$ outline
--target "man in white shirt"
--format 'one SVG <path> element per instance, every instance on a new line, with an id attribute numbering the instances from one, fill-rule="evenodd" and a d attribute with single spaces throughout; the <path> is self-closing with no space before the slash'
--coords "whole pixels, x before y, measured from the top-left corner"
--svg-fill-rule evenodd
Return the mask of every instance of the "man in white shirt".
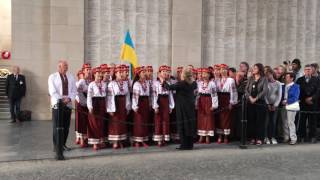
<path id="1" fill-rule="evenodd" d="M 56 134 L 56 121 L 58 118 L 58 108 L 57 106 L 60 99 L 62 100 L 63 104 L 62 108 L 63 114 L 62 113 L 64 131 L 64 135 L 63 142 L 62 142 L 64 150 L 69 150 L 71 149 L 66 146 L 66 143 L 69 131 L 70 123 L 72 108 L 72 101 L 74 101 L 77 92 L 76 83 L 75 79 L 73 75 L 69 73 L 67 73 L 68 69 L 68 63 L 64 60 L 60 60 L 58 64 L 58 72 L 56 72 L 50 75 L 48 79 L 48 83 L 49 93 L 51 100 L 52 113 L 53 123 L 53 144 L 55 148 L 56 146 L 56 138 L 55 140 Z"/>

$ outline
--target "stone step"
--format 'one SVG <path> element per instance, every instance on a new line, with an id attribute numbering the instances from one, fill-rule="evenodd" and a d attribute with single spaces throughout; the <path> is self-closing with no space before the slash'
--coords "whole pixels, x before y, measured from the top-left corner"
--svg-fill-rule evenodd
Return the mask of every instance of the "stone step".
<path id="1" fill-rule="evenodd" d="M 8 107 L 0 107 L 0 112 L 10 112 L 10 108 Z"/>
<path id="2" fill-rule="evenodd" d="M 10 118 L 10 112 L 0 112 L 0 120 L 9 120 Z"/>
<path id="3" fill-rule="evenodd" d="M 9 108 L 10 107 L 9 103 L 0 103 L 0 108 Z"/>
<path id="4" fill-rule="evenodd" d="M 1 99 L 0 97 L 0 104 L 8 104 L 8 102 L 9 104 L 8 99 Z"/>

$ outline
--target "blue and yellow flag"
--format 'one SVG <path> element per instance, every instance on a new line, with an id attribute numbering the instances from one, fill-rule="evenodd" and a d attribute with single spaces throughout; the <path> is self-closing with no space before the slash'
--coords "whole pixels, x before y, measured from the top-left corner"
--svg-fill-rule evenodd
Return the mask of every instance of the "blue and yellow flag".
<path id="1" fill-rule="evenodd" d="M 134 46 L 133 42 L 130 35 L 129 30 L 128 30 L 126 34 L 125 40 L 123 45 L 122 46 L 120 58 L 121 60 L 129 62 L 131 66 L 133 69 L 131 67 L 131 72 L 135 68 L 139 66 L 137 57 Z"/>

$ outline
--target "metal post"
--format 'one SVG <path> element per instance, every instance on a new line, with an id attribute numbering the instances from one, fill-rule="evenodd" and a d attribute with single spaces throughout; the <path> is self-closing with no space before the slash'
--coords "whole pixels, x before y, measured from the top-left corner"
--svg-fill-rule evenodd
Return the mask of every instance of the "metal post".
<path id="1" fill-rule="evenodd" d="M 247 149 L 247 143 L 246 145 L 247 139 L 247 104 L 245 95 L 243 95 L 242 98 L 242 107 L 241 105 L 242 109 L 241 124 L 242 125 L 241 128 L 241 139 L 240 146 L 238 146 L 242 149 Z"/>
<path id="2" fill-rule="evenodd" d="M 56 160 L 63 160 L 65 159 L 63 153 L 63 143 L 64 135 L 63 118 L 63 107 L 64 105 L 61 98 L 58 103 L 58 118 L 54 120 L 56 120 L 56 145 L 55 150 L 56 148 Z"/>

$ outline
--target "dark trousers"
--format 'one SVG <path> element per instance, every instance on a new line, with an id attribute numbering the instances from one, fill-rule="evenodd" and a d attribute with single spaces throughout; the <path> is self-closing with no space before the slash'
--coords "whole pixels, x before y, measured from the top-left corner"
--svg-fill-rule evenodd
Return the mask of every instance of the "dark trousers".
<path id="1" fill-rule="evenodd" d="M 278 113 L 278 109 L 274 110 L 276 111 L 269 111 L 268 109 L 267 114 L 266 127 L 265 136 L 266 137 L 271 138 L 275 138 L 276 136 L 277 125 Z"/>
<path id="2" fill-rule="evenodd" d="M 259 101 L 254 104 L 251 104 L 249 101 L 247 106 L 248 114 L 248 137 L 254 139 L 263 140 L 265 136 L 265 129 L 266 111 L 267 107 L 263 101 Z"/>
<path id="3" fill-rule="evenodd" d="M 242 122 L 242 106 L 241 102 L 235 106 L 233 110 L 233 131 L 232 129 L 231 134 L 233 134 L 234 141 L 235 140 L 240 140 L 241 138 Z"/>
<path id="4" fill-rule="evenodd" d="M 193 147 L 193 136 L 190 136 L 180 135 L 180 139 L 181 143 L 180 148 L 187 149 L 192 149 Z"/>
<path id="5" fill-rule="evenodd" d="M 16 99 L 12 98 L 14 99 L 9 99 L 10 108 L 11 118 L 13 120 L 15 120 L 19 118 L 20 111 L 21 99 L 21 98 Z"/>
<path id="6" fill-rule="evenodd" d="M 65 106 L 64 105 L 62 113 L 63 112 L 61 117 L 63 118 L 62 125 L 63 129 L 64 127 L 63 136 L 63 140 L 62 144 L 65 145 L 68 137 L 70 125 L 71 113 L 71 109 Z M 57 141 L 56 138 L 57 138 L 56 131 L 57 124 L 58 118 L 58 109 L 54 109 L 53 107 L 52 111 L 52 115 L 53 129 L 53 144 L 55 148 L 55 146 Z"/>
<path id="7" fill-rule="evenodd" d="M 307 136 L 307 123 L 308 121 L 309 137 L 310 138 L 314 138 L 316 137 L 317 125 L 317 114 L 310 114 L 302 112 L 300 114 L 300 119 L 298 123 L 299 127 L 298 128 L 298 137 L 302 138 L 306 138 Z M 311 105 L 301 105 L 301 111 L 317 111 L 317 106 Z"/>

